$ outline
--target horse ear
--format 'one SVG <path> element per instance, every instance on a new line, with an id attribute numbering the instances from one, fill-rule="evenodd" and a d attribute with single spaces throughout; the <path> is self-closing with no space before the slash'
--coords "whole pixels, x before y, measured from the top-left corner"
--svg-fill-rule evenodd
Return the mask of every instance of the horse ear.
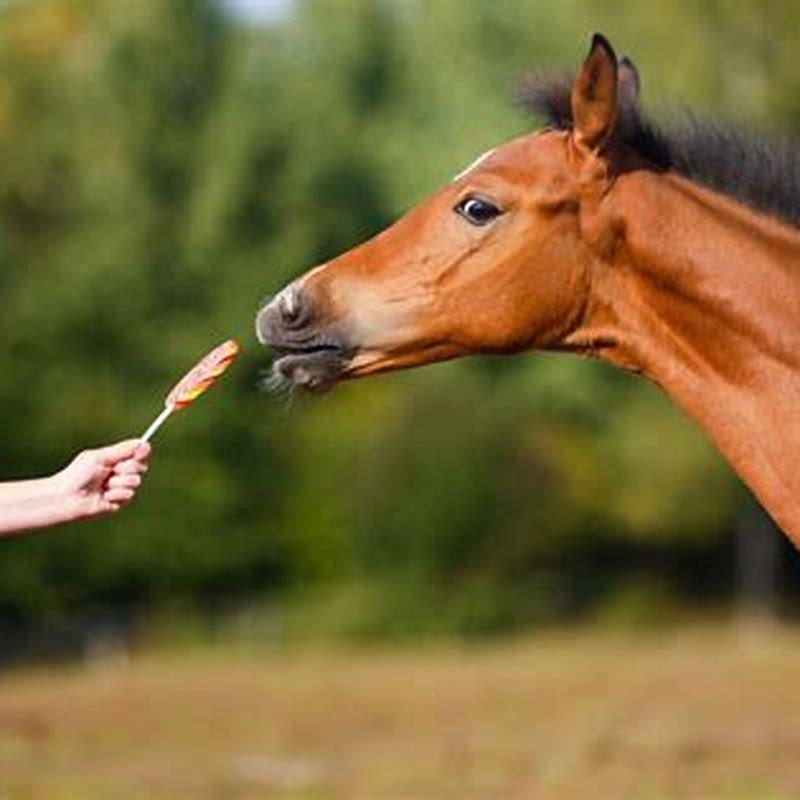
<path id="1" fill-rule="evenodd" d="M 617 101 L 619 108 L 624 111 L 637 109 L 639 106 L 641 86 L 641 80 L 637 69 L 631 60 L 627 57 L 623 57 L 620 61 L 618 66 L 617 93 Z"/>
<path id="2" fill-rule="evenodd" d="M 581 149 L 598 150 L 606 143 L 614 128 L 617 109 L 617 60 L 613 49 L 608 41 L 601 34 L 594 34 L 590 51 L 574 83 L 571 93 L 571 101 L 574 139 Z"/>

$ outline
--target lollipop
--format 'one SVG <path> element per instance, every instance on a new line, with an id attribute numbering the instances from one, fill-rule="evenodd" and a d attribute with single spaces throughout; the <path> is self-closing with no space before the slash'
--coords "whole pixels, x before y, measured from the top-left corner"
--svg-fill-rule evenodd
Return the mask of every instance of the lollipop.
<path id="1" fill-rule="evenodd" d="M 223 374 L 240 352 L 240 346 L 235 340 L 231 339 L 220 345 L 210 352 L 189 371 L 182 378 L 170 391 L 165 401 L 165 408 L 148 428 L 141 438 L 143 442 L 148 441 L 174 410 L 185 408 L 204 392 Z"/>

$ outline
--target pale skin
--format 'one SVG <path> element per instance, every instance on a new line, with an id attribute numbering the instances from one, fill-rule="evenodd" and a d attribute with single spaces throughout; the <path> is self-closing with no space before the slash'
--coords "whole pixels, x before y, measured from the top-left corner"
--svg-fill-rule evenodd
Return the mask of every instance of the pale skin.
<path id="1" fill-rule="evenodd" d="M 151 446 L 138 439 L 129 439 L 109 446 L 82 451 L 63 469 L 50 476 L 27 480 L 0 483 L 0 537 L 12 536 L 69 522 L 98 518 L 115 513 L 133 500 L 147 470 Z"/>

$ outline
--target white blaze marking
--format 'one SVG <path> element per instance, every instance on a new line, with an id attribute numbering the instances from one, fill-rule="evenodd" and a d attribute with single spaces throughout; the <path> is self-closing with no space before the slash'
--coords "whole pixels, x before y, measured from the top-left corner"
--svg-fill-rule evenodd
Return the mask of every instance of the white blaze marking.
<path id="1" fill-rule="evenodd" d="M 453 182 L 457 181 L 464 177 L 468 174 L 494 153 L 495 149 L 494 148 L 485 152 L 472 162 L 467 168 L 460 172 L 453 178 Z"/>
<path id="2" fill-rule="evenodd" d="M 281 298 L 287 314 L 291 316 L 295 314 L 297 310 L 297 298 L 295 290 L 291 287 L 290 287 L 281 293 Z"/>

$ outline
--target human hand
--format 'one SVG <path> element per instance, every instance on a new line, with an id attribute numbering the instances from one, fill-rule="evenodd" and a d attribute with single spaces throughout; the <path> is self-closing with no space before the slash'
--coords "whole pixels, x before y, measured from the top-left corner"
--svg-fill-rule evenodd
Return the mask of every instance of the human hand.
<path id="1" fill-rule="evenodd" d="M 102 448 L 86 450 L 78 454 L 68 466 L 54 476 L 53 480 L 70 508 L 72 519 L 86 519 L 113 513 L 132 501 L 147 469 L 151 445 L 138 439 L 130 439 Z"/>

